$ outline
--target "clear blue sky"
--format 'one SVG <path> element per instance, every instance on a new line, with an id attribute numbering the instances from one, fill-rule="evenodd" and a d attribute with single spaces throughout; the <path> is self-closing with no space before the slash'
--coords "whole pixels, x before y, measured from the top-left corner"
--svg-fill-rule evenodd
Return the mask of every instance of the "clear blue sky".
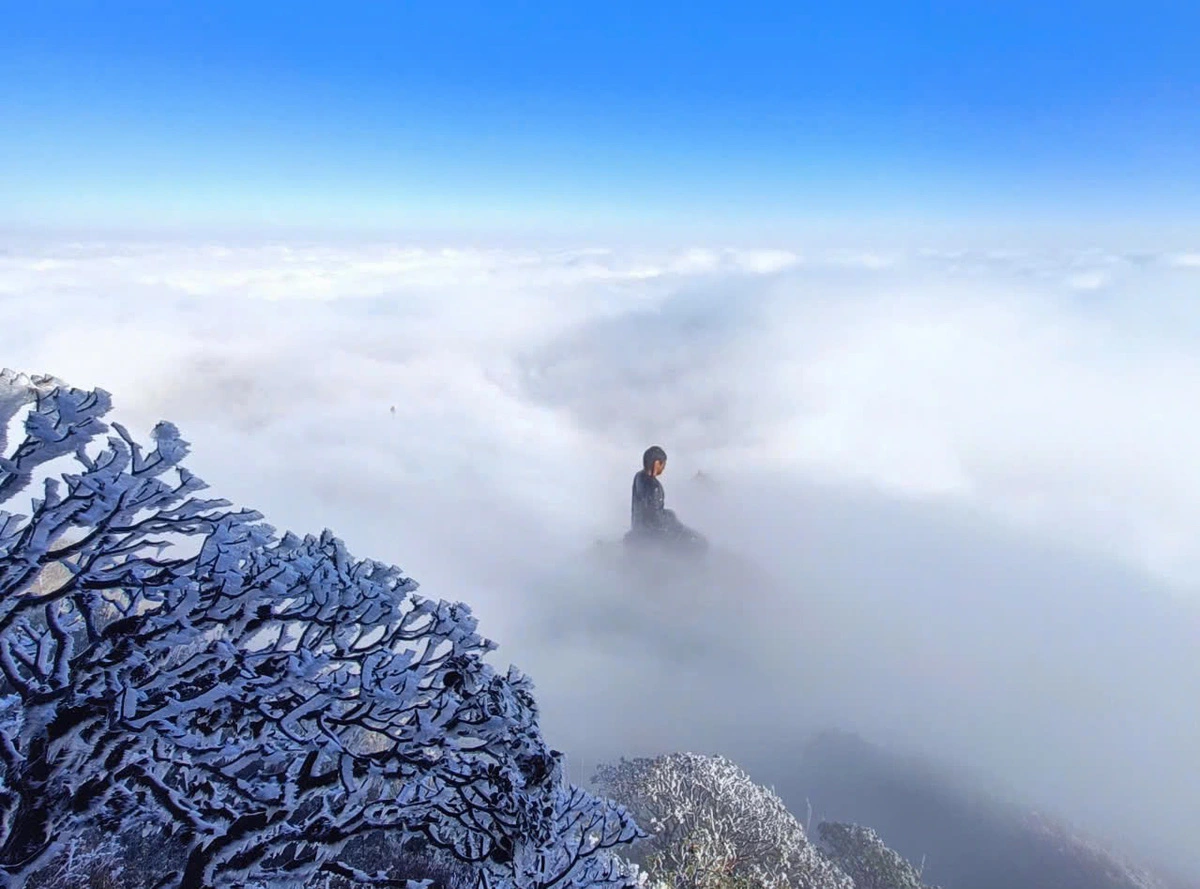
<path id="1" fill-rule="evenodd" d="M 1200 3 L 848 3 L 454 2 L 21 2 L 0 9 L 0 224 L 79 227 L 453 227 L 533 230 L 651 228 L 781 231 L 810 222 L 874 221 L 889 225 L 1055 219 L 1074 224 L 1188 224 L 1200 209 Z"/>

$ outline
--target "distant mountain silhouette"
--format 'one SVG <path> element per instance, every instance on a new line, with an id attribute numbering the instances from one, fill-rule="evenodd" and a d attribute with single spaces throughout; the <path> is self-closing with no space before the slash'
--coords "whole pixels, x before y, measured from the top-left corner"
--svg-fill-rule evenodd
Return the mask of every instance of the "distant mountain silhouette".
<path id="1" fill-rule="evenodd" d="M 825 732 L 812 739 L 805 747 L 792 780 L 779 790 L 794 811 L 804 812 L 806 799 L 811 802 L 816 819 L 852 822 L 872 826 L 889 845 L 914 863 L 924 861 L 924 879 L 945 889 L 1195 889 L 1196 884 L 1174 880 L 1132 865 L 1101 845 L 1044 816 L 996 800 L 943 773 L 926 762 L 894 755 L 850 733 Z"/>

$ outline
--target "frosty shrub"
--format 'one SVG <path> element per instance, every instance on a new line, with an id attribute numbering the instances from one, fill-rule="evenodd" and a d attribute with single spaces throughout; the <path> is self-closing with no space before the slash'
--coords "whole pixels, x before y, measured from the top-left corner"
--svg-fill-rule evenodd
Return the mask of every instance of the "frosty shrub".
<path id="1" fill-rule="evenodd" d="M 888 847 L 873 830 L 858 825 L 828 822 L 822 822 L 816 831 L 829 857 L 853 878 L 856 889 L 924 889 L 920 872 L 898 853 Z"/>
<path id="2" fill-rule="evenodd" d="M 92 830 L 72 837 L 55 857 L 29 881 L 30 889 L 122 889 L 127 883 L 123 854 L 124 850 L 118 838 L 112 834 Z"/>
<path id="3" fill-rule="evenodd" d="M 624 804 L 651 836 L 639 848 L 639 855 L 651 878 L 674 889 L 716 889 L 720 887 L 752 886 L 780 889 L 853 889 L 853 882 L 809 842 L 801 825 L 774 792 L 755 784 L 737 765 L 722 757 L 678 753 L 651 759 L 624 760 L 600 768 L 594 779 L 600 791 Z"/>
<path id="4" fill-rule="evenodd" d="M 118 825 L 171 837 L 185 853 L 161 886 L 299 886 L 331 874 L 379 885 L 404 885 L 404 880 L 351 867 L 342 854 L 347 842 L 376 830 L 416 837 L 476 870 L 487 885 L 517 888 L 628 885 L 635 877 L 610 850 L 641 835 L 625 810 L 565 782 L 559 753 L 546 747 L 531 686 L 516 669 L 498 672 L 483 659 L 495 645 L 477 634 L 475 619 L 466 605 L 424 599 L 396 567 L 352 557 L 334 535 L 279 535 L 256 513 L 197 496 L 205 485 L 179 464 L 189 448 L 172 424 L 158 424 L 146 451 L 120 425 L 101 422 L 110 407 L 110 395 L 4 371 L 0 378 L 0 432 L 23 428 L 13 447 L 0 436 L 0 808 L 0 885 L 16 888 L 89 825 Z M 35 482 L 40 495 L 15 503 Z"/>

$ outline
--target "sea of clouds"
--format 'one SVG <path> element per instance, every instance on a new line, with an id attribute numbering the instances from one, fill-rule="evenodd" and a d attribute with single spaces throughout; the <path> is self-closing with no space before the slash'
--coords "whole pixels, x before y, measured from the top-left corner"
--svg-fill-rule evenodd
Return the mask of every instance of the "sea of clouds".
<path id="1" fill-rule="evenodd" d="M 760 780 L 781 784 L 807 732 L 833 724 L 970 769 L 994 788 L 1197 871 L 1200 664 L 1194 654 L 1200 593 L 1200 299 L 1200 254 L 1110 251 L 437 248 L 375 243 L 114 243 L 16 240 L 0 244 L 0 365 L 112 391 L 120 419 L 143 436 L 157 419 L 172 419 L 195 448 L 188 464 L 221 495 L 263 511 L 275 526 L 301 532 L 332 528 L 358 554 L 398 563 L 431 595 L 470 602 L 500 653 L 534 677 L 550 741 L 567 750 L 582 775 L 597 759 L 683 748 L 727 753 L 751 765 Z M 649 443 L 668 449 L 667 502 L 717 546 L 709 566 L 647 580 L 593 546 L 625 531 L 631 478 Z"/>

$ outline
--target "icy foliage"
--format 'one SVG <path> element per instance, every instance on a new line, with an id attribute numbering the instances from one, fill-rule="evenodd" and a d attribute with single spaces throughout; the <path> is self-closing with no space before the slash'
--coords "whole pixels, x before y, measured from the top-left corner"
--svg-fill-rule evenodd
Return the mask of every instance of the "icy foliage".
<path id="1" fill-rule="evenodd" d="M 420 836 L 461 861 L 476 864 L 489 885 L 511 887 L 630 885 L 636 875 L 608 851 L 641 835 L 625 810 L 566 783 L 558 753 L 545 746 L 529 681 L 515 670 L 499 673 L 482 659 L 495 645 L 479 635 L 467 606 L 422 598 L 397 568 L 352 556 L 335 536 L 278 535 L 255 513 L 196 495 L 206 486 L 179 464 L 189 448 L 173 425 L 160 423 L 148 453 L 117 423 L 102 443 L 110 396 L 5 371 L 0 386 L 0 429 L 25 409 L 24 439 L 0 458 L 0 506 L 6 506 L 39 475 L 46 480 L 24 515 L 0 511 L 0 668 L 8 697 L 0 707 L 0 885 L 16 887 L 89 824 L 138 821 L 183 841 L 188 854 L 173 882 L 179 886 L 300 886 L 324 873 L 382 885 L 405 884 L 354 869 L 338 857 L 349 840 L 375 830 Z"/>
<path id="2" fill-rule="evenodd" d="M 72 837 L 57 856 L 48 862 L 29 883 L 37 889 L 120 889 L 131 884 L 131 874 L 126 874 L 125 851 L 118 837 L 110 832 L 89 831 Z"/>
<path id="3" fill-rule="evenodd" d="M 701 889 L 738 884 L 785 889 L 853 889 L 853 881 L 809 843 L 803 828 L 775 793 L 754 783 L 737 765 L 722 757 L 680 753 L 649 759 L 625 760 L 600 768 L 594 779 L 601 791 L 626 805 L 641 825 L 652 833 L 643 856 L 650 876 L 674 889 Z"/>
<path id="4" fill-rule="evenodd" d="M 857 825 L 831 822 L 819 824 L 817 831 L 822 845 L 831 859 L 853 878 L 856 889 L 925 889 L 920 871 L 898 853 L 888 847 L 874 830 Z"/>

